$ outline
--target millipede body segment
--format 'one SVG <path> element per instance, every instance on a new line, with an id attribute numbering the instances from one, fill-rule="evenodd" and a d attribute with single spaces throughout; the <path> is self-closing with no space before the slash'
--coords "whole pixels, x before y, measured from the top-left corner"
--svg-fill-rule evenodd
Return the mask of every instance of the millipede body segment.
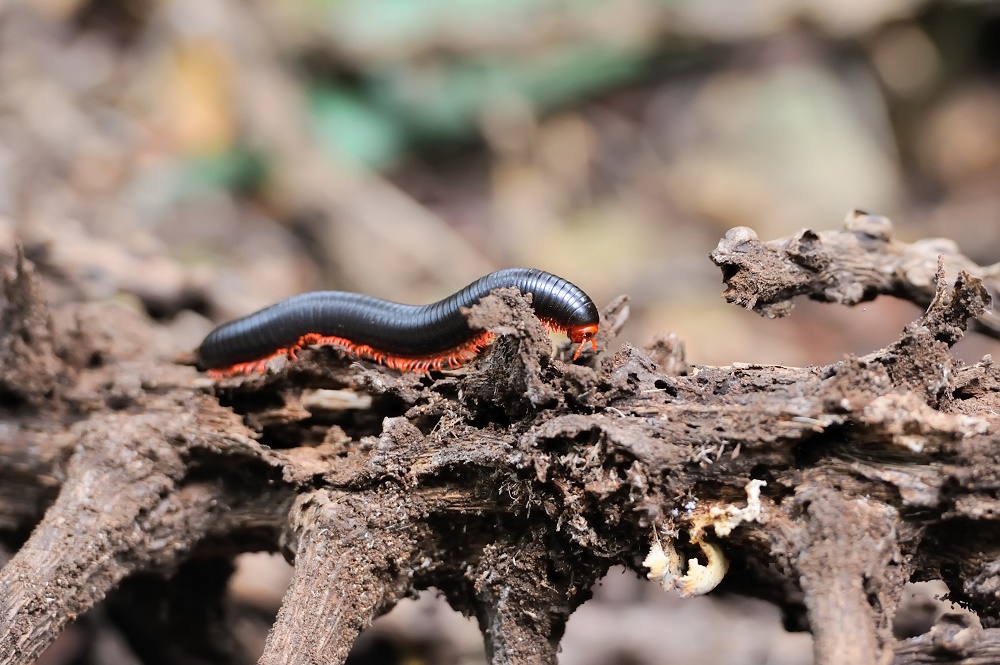
<path id="1" fill-rule="evenodd" d="M 599 312 L 588 294 L 566 280 L 541 270 L 515 268 L 494 272 L 477 280 L 453 295 L 428 305 L 408 305 L 350 292 L 330 291 L 309 292 L 291 297 L 240 319 L 219 326 L 204 339 L 198 350 L 199 365 L 215 377 L 265 370 L 268 360 L 282 354 L 294 359 L 296 352 L 306 346 L 324 344 L 334 345 L 357 357 L 373 360 L 395 369 L 423 371 L 457 366 L 474 358 L 481 349 L 493 340 L 490 333 L 470 327 L 461 309 L 475 304 L 496 288 L 514 287 L 524 294 L 532 294 L 532 309 L 548 328 L 566 333 L 572 341 L 579 344 L 574 359 L 588 342 L 596 350 L 594 336 L 598 330 Z"/>

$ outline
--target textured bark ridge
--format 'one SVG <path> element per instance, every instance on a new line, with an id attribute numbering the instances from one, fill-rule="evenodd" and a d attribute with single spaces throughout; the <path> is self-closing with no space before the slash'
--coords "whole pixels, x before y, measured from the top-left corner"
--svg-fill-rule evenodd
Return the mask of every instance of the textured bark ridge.
<path id="1" fill-rule="evenodd" d="M 658 580 L 689 594 L 719 588 L 765 598 L 783 607 L 788 625 L 807 626 L 815 636 L 817 663 L 995 663 L 1000 646 L 998 493 L 1000 489 L 1000 369 L 988 358 L 966 366 L 950 350 L 969 325 L 996 334 L 986 285 L 997 271 L 973 265 L 938 242 L 908 245 L 894 240 L 887 220 L 857 214 L 844 229 L 761 243 L 749 229 L 732 230 L 711 256 L 725 272 L 728 299 L 770 315 L 785 314 L 796 294 L 853 304 L 887 292 L 928 306 L 890 347 L 823 367 L 687 366 L 678 339 L 661 337 L 644 350 L 612 343 L 628 312 L 624 298 L 606 308 L 602 344 L 612 352 L 571 365 L 568 346 L 556 350 L 519 293 L 497 291 L 468 314 L 500 337 L 489 351 L 462 370 L 427 375 L 401 374 L 317 348 L 269 374 L 214 383 L 189 368 L 154 358 L 142 346 L 153 325 L 119 307 L 67 304 L 50 311 L 42 295 L 45 282 L 21 256 L 9 267 L 0 324 L 0 543 L 13 554 L 0 571 L 0 665 L 31 663 L 66 625 L 107 597 L 107 611 L 128 617 L 164 663 L 247 663 L 219 607 L 233 555 L 251 550 L 281 551 L 295 565 L 294 576 L 260 662 L 270 664 L 342 663 L 358 633 L 403 596 L 433 585 L 455 608 L 478 618 L 492 663 L 554 663 L 566 620 L 610 566 L 624 562 L 642 576 L 655 564 Z M 947 615 L 925 636 L 895 639 L 891 621 L 905 581 L 945 579 L 953 598 L 978 615 Z M 188 608 L 183 625 L 157 620 L 156 606 Z"/>

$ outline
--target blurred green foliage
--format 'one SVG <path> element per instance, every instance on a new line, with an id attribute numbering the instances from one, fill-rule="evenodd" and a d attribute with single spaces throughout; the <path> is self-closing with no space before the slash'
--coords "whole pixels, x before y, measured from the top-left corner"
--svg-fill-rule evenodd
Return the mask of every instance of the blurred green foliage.
<path id="1" fill-rule="evenodd" d="M 594 94 L 608 87 L 637 79 L 647 71 L 651 54 L 643 50 L 630 50 L 593 44 L 572 46 L 535 57 L 480 56 L 427 63 L 403 63 L 375 68 L 359 82 L 315 81 L 311 88 L 309 99 L 314 131 L 323 146 L 338 158 L 375 168 L 383 168 L 394 163 L 411 145 L 465 140 L 476 133 L 481 117 L 489 107 L 515 100 L 533 109 L 544 110 Z"/>
<path id="2" fill-rule="evenodd" d="M 201 155 L 188 158 L 179 180 L 177 190 L 179 199 L 196 197 L 221 188 L 245 192 L 254 191 L 266 180 L 269 170 L 267 157 L 259 152 L 237 144 L 229 150 L 216 154 Z"/>

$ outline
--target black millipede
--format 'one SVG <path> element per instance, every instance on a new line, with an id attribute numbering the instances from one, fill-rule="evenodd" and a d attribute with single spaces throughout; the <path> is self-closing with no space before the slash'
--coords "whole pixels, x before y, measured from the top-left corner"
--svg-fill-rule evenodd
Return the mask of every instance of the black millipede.
<path id="1" fill-rule="evenodd" d="M 578 346 L 574 360 L 588 343 L 596 350 L 594 337 L 598 330 L 599 314 L 596 305 L 586 293 L 565 279 L 537 269 L 512 268 L 497 271 L 480 278 L 453 295 L 428 305 L 408 305 L 351 292 L 319 291 L 295 295 L 242 318 L 221 325 L 208 334 L 198 349 L 198 364 L 214 378 L 265 370 L 269 360 L 282 354 L 294 359 L 296 352 L 307 346 L 326 344 L 341 348 L 350 355 L 375 361 L 395 369 L 421 371 L 457 366 L 474 358 L 492 339 L 492 333 L 471 328 L 461 310 L 475 304 L 495 289 L 511 286 L 532 297 L 531 305 L 536 315 L 549 329 L 563 332 Z"/>

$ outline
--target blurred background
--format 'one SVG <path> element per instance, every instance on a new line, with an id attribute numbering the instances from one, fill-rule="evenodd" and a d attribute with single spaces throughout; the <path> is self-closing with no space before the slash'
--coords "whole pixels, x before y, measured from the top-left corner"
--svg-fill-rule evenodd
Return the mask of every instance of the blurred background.
<path id="1" fill-rule="evenodd" d="M 885 298 L 854 309 L 802 302 L 787 320 L 770 321 L 722 302 L 720 273 L 706 257 L 727 228 L 746 224 L 767 240 L 808 228 L 835 229 L 855 207 L 892 217 L 901 239 L 948 235 L 981 265 L 1000 261 L 1000 3 L 899 0 L 2 0 L 0 15 L 0 249 L 9 254 L 20 237 L 29 256 L 56 278 L 52 299 L 116 300 L 162 323 L 155 347 L 167 357 L 194 347 L 214 324 L 302 291 L 330 287 L 411 302 L 436 300 L 499 266 L 534 266 L 554 272 L 586 289 L 600 305 L 625 292 L 633 303 L 623 339 L 641 345 L 658 332 L 677 332 L 692 363 L 827 363 L 890 343 L 919 310 Z M 809 636 L 784 632 L 777 611 L 746 599 L 675 600 L 630 573 L 614 570 L 569 624 L 562 663 L 809 663 Z M 476 627 L 429 594 L 399 607 L 359 640 L 354 663 L 481 663 L 484 649 Z M 289 572 L 276 556 L 247 555 L 232 586 L 248 645 L 261 645 Z M 93 618 L 77 625 L 47 654 L 47 663 L 139 663 L 127 644 Z M 913 588 L 913 633 L 940 609 L 934 585 Z M 967 361 L 1000 349 L 996 341 L 969 337 L 957 350 Z"/>

